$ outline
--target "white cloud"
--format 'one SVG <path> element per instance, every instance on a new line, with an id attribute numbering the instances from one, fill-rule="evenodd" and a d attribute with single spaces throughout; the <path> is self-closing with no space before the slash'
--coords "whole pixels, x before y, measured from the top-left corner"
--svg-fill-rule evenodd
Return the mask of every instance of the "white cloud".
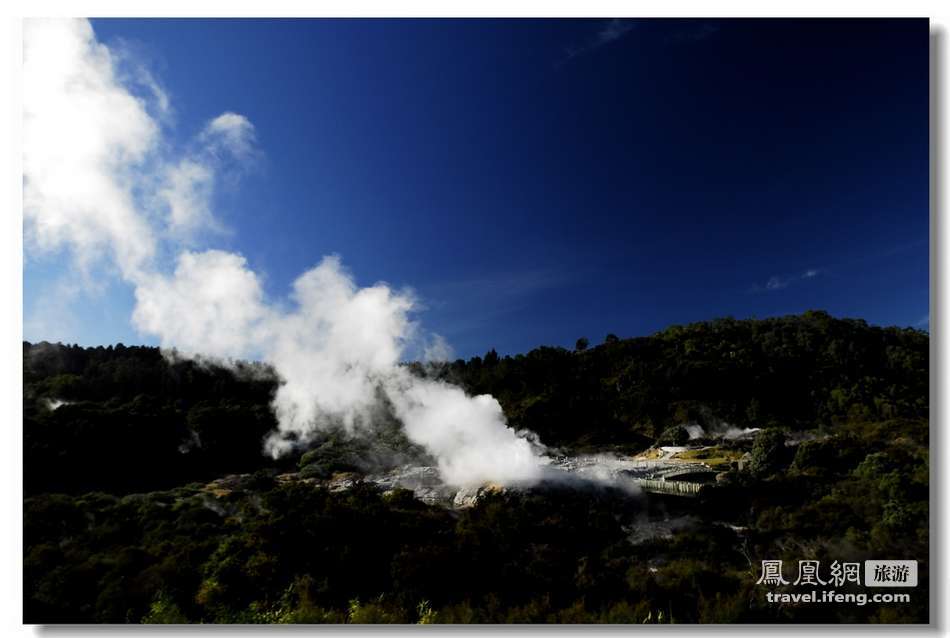
<path id="1" fill-rule="evenodd" d="M 148 69 L 138 63 L 135 68 L 134 76 L 136 81 L 150 92 L 152 98 L 151 103 L 154 107 L 157 115 L 163 118 L 171 116 L 171 101 L 166 91 L 151 73 Z"/>
<path id="2" fill-rule="evenodd" d="M 608 21 L 598 33 L 596 39 L 599 44 L 606 44 L 620 39 L 632 31 L 635 25 L 634 21 L 615 18 Z"/>
<path id="3" fill-rule="evenodd" d="M 750 292 L 773 291 L 780 290 L 786 288 L 790 285 L 798 282 L 814 278 L 821 274 L 822 270 L 813 268 L 805 271 L 801 274 L 796 276 L 784 276 L 774 275 L 769 278 L 764 286 L 754 285 L 750 288 Z"/>
<path id="4" fill-rule="evenodd" d="M 134 201 L 135 171 L 149 159 L 158 138 L 158 128 L 147 112 L 143 103 L 118 84 L 109 50 L 96 42 L 89 22 L 77 20 L 25 20 L 24 25 L 23 159 L 24 171 L 24 215 L 25 237 L 29 249 L 46 251 L 70 248 L 80 268 L 87 271 L 102 258 L 112 257 L 125 276 L 132 276 L 146 265 L 156 251 L 154 238 L 142 215 L 137 212 Z"/>
<path id="5" fill-rule="evenodd" d="M 201 139 L 208 147 L 210 151 L 216 154 L 229 153 L 238 159 L 246 160 L 252 156 L 256 142 L 255 129 L 249 120 L 242 115 L 231 112 L 226 112 L 209 121 L 202 133 Z"/>
<path id="6" fill-rule="evenodd" d="M 149 113 L 166 114 L 171 108 L 167 94 L 147 69 L 125 58 L 135 68 L 129 73 L 120 72 L 116 56 L 96 40 L 90 24 L 84 20 L 26 20 L 24 26 L 24 225 L 27 248 L 35 254 L 68 249 L 88 281 L 95 280 L 90 271 L 101 262 L 115 263 L 126 280 L 136 280 L 154 268 L 152 261 L 162 240 L 155 223 L 160 220 L 174 241 L 188 241 L 204 230 L 221 230 L 225 227 L 211 213 L 216 174 L 222 170 L 224 160 L 246 161 L 255 154 L 254 127 L 244 116 L 228 111 L 210 121 L 198 136 L 195 149 L 178 157 L 169 153 L 160 124 Z M 135 96 L 123 81 L 144 85 L 153 102 Z"/>
<path id="7" fill-rule="evenodd" d="M 212 206 L 217 174 L 236 163 L 243 166 L 254 157 L 256 145 L 253 125 L 243 116 L 229 111 L 208 122 L 198 137 L 195 148 L 175 163 L 170 163 L 165 167 L 156 198 L 165 209 L 167 230 L 174 239 L 188 243 L 194 240 L 203 231 L 225 232 L 225 225 L 212 214 Z"/>
<path id="8" fill-rule="evenodd" d="M 567 51 L 567 60 L 572 59 L 619 40 L 623 38 L 635 28 L 636 22 L 629 19 L 614 18 L 605 21 L 594 35 L 582 44 L 569 47 Z"/>
<path id="9" fill-rule="evenodd" d="M 211 212 L 211 201 L 214 185 L 214 171 L 207 165 L 187 157 L 179 163 L 168 167 L 158 194 L 161 199 L 168 208 L 168 226 L 171 233 L 176 236 L 185 239 L 205 227 L 215 227 L 216 223 Z"/>
<path id="10" fill-rule="evenodd" d="M 454 359 L 454 353 L 453 349 L 446 339 L 441 335 L 437 334 L 433 334 L 430 340 L 425 346 L 423 352 L 423 361 L 428 362 L 445 362 Z"/>
<path id="11" fill-rule="evenodd" d="M 248 357 L 257 353 L 261 339 L 262 326 L 268 314 L 263 301 L 263 292 L 256 275 L 247 268 L 243 257 L 223 251 L 212 250 L 200 253 L 185 252 L 180 255 L 173 275 L 169 276 L 153 273 L 145 277 L 135 289 L 136 304 L 132 319 L 137 329 L 144 333 L 160 336 L 162 346 L 181 350 L 185 354 L 198 354 L 225 359 Z"/>

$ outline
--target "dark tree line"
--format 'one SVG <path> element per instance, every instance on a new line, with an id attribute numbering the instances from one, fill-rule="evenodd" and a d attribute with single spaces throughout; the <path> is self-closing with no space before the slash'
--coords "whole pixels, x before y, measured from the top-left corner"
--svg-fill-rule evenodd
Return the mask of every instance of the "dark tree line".
<path id="1" fill-rule="evenodd" d="M 745 321 L 725 319 L 669 328 L 652 336 L 621 340 L 612 335 L 600 346 L 574 351 L 543 346 L 523 355 L 500 357 L 495 352 L 428 370 L 414 363 L 420 374 L 434 374 L 460 384 L 472 393 L 490 393 L 499 399 L 513 427 L 534 430 L 545 444 L 579 449 L 611 446 L 639 450 L 659 440 L 670 427 L 692 421 L 712 428 L 724 422 L 740 427 L 808 428 L 860 421 L 928 416 L 928 334 L 910 329 L 872 327 L 859 320 L 837 319 L 818 311 L 799 316 Z M 262 455 L 263 438 L 277 426 L 269 406 L 279 380 L 271 369 L 259 364 L 240 363 L 227 367 L 164 356 L 157 348 L 116 346 L 92 348 L 24 343 L 25 468 L 27 492 L 104 490 L 122 492 L 164 488 L 229 472 L 246 472 L 265 467 L 295 467 L 295 456 L 275 463 Z M 68 402 L 53 410 L 50 401 Z"/>
<path id="2" fill-rule="evenodd" d="M 277 426 L 269 405 L 277 386 L 276 375 L 264 366 L 241 363 L 232 369 L 193 361 L 165 358 L 158 348 L 117 346 L 90 348 L 43 343 L 35 345 L 24 343 L 24 475 L 26 492 L 81 492 L 95 490 L 122 493 L 162 489 L 235 472 L 248 472 L 273 465 L 262 453 L 264 437 Z"/>
<path id="3" fill-rule="evenodd" d="M 862 320 L 838 319 L 814 310 L 801 315 L 761 320 L 724 319 L 672 327 L 651 336 L 621 340 L 612 335 L 596 348 L 579 341 L 575 351 L 543 346 L 523 355 L 500 357 L 492 350 L 487 355 L 446 365 L 440 373 L 475 393 L 490 393 L 499 399 L 512 425 L 536 431 L 546 443 L 565 446 L 619 444 L 636 447 L 654 442 L 669 426 L 692 422 L 712 427 L 725 422 L 738 427 L 779 427 L 797 429 L 862 420 L 928 416 L 928 370 L 929 336 L 919 330 L 870 326 Z"/>

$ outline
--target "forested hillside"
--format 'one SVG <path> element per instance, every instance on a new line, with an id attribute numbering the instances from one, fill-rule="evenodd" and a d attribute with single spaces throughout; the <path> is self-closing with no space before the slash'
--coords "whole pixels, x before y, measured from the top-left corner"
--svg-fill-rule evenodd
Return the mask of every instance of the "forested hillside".
<path id="1" fill-rule="evenodd" d="M 582 350 L 542 347 L 523 355 L 501 358 L 496 353 L 432 367 L 413 364 L 419 373 L 435 375 L 460 384 L 471 393 L 489 393 L 499 399 L 512 426 L 535 431 L 546 445 L 578 449 L 613 447 L 634 451 L 652 445 L 668 427 L 686 423 L 803 429 L 855 421 L 926 417 L 928 413 L 928 334 L 916 330 L 872 327 L 859 320 L 836 319 L 818 311 L 799 316 L 747 321 L 724 319 L 669 328 L 655 335 L 624 340 L 609 336 L 602 345 Z M 91 348 L 24 343 L 25 466 L 27 492 L 104 490 L 122 492 L 158 489 L 228 473 L 295 466 L 296 457 L 275 462 L 262 456 L 262 440 L 277 424 L 268 406 L 278 382 L 272 371 L 261 364 L 237 363 L 233 368 L 164 356 L 157 348 L 116 346 Z M 408 444 L 395 434 L 389 442 L 398 452 Z"/>
<path id="2" fill-rule="evenodd" d="M 650 444 L 667 426 L 691 422 L 712 426 L 725 422 L 738 427 L 780 427 L 798 429 L 858 420 L 927 416 L 928 412 L 928 334 L 912 329 L 872 327 L 862 320 L 838 319 L 814 310 L 801 315 L 761 320 L 724 319 L 672 327 L 649 337 L 621 339 L 609 334 L 601 345 L 579 351 L 542 347 L 520 356 L 499 358 L 493 351 L 484 356 L 451 364 L 443 373 L 475 393 L 490 393 L 500 400 L 511 423 L 537 432 L 546 443 L 571 446 L 584 442 Z"/>
<path id="3" fill-rule="evenodd" d="M 332 474 L 396 463 L 420 453 L 385 416 L 372 435 L 357 440 L 335 431 L 276 461 L 262 455 L 262 439 L 277 425 L 268 405 L 279 382 L 267 367 L 244 362 L 230 368 L 163 355 L 157 348 L 24 345 L 24 610 L 26 622 L 927 622 L 929 531 L 928 335 L 917 330 L 876 327 L 814 312 L 757 322 L 726 319 L 670 328 L 650 337 L 608 340 L 593 348 L 541 348 L 513 357 L 485 356 L 415 369 L 499 398 L 512 426 L 532 429 L 552 448 L 622 452 L 646 449 L 679 425 L 758 427 L 748 471 L 727 471 L 718 487 L 697 500 L 636 496 L 612 488 L 542 485 L 534 489 L 487 493 L 466 510 L 427 505 L 405 489 L 385 490 L 360 482 L 336 491 L 323 480 Z M 781 559 L 792 565 L 805 558 L 830 562 L 886 558 L 917 559 L 922 573 L 909 605 L 768 605 L 756 581 L 761 559 Z M 654 521 L 688 521 L 672 533 L 647 533 Z"/>

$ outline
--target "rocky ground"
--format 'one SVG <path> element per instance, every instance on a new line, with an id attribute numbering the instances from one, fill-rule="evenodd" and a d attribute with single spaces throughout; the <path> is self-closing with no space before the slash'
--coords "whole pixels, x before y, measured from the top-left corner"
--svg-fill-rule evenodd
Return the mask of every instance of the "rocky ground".
<path id="1" fill-rule="evenodd" d="M 637 481 L 643 479 L 662 479 L 688 473 L 710 473 L 710 467 L 701 461 L 684 460 L 675 457 L 687 447 L 665 447 L 646 457 L 625 457 L 610 455 L 553 456 L 545 469 L 543 481 L 555 484 L 592 484 L 617 488 L 629 492 L 633 497 L 641 492 Z M 325 486 L 332 491 L 348 490 L 359 481 L 367 481 L 375 484 L 385 491 L 401 488 L 410 490 L 423 502 L 457 508 L 470 507 L 483 493 L 517 488 L 487 484 L 459 488 L 445 484 L 441 479 L 438 468 L 433 466 L 404 465 L 385 472 L 364 474 L 353 472 L 340 472 L 327 479 L 307 478 L 295 472 L 278 475 L 277 480 L 283 482 L 300 482 Z M 230 475 L 211 482 L 205 486 L 205 491 L 215 496 L 221 496 L 239 488 L 250 475 Z"/>

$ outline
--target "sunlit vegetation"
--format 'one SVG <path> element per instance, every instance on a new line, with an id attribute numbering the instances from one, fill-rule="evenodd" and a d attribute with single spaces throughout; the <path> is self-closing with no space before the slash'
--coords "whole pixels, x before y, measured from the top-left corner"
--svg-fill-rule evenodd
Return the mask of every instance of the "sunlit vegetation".
<path id="1" fill-rule="evenodd" d="M 732 462 L 737 461 L 742 457 L 743 451 L 739 449 L 730 449 L 719 446 L 714 446 L 685 450 L 674 454 L 672 458 L 687 461 L 698 461 L 715 468 L 723 466 L 729 466 Z"/>

